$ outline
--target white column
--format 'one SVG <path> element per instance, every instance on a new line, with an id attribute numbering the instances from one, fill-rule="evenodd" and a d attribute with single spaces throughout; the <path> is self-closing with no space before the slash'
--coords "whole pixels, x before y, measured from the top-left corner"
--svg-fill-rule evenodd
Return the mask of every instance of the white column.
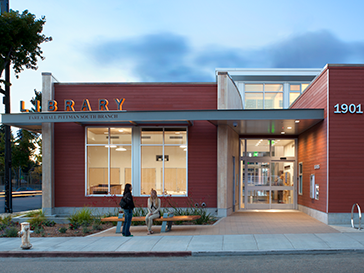
<path id="1" fill-rule="evenodd" d="M 54 160 L 53 151 L 54 153 L 53 145 L 53 141 L 54 127 L 53 123 L 42 123 L 42 209 L 44 214 L 48 216 L 53 214 L 54 204 L 54 174 L 53 170 Z M 48 112 L 47 107 L 48 101 L 54 99 L 54 87 L 53 85 L 56 80 L 53 78 L 52 74 L 48 72 L 44 72 L 42 75 L 42 112 Z"/>

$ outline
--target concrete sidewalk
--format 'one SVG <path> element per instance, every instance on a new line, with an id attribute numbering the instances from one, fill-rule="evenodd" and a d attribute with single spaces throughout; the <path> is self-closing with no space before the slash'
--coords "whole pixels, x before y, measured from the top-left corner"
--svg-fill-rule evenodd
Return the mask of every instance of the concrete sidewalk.
<path id="1" fill-rule="evenodd" d="M 128 238 L 120 236 L 118 237 L 77 237 L 31 238 L 31 242 L 33 246 L 30 250 L 20 250 L 21 238 L 0 238 L 0 257 L 41 257 L 51 257 L 60 256 L 64 257 L 97 256 L 176 256 L 203 255 L 233 255 L 272 254 L 287 253 L 291 254 L 321 252 L 344 251 L 364 251 L 364 231 L 357 232 L 331 233 L 326 233 L 310 234 L 306 233 L 298 234 L 258 234 L 236 235 L 206 235 L 184 236 L 144 236 Z"/>
<path id="2" fill-rule="evenodd" d="M 160 226 L 155 226 L 153 235 L 146 236 L 146 226 L 132 226 L 131 231 L 134 237 L 124 237 L 120 234 L 115 234 L 115 227 L 105 231 L 85 237 L 64 237 L 42 238 L 30 238 L 33 246 L 29 251 L 20 249 L 21 238 L 0 238 L 0 257 L 91 257 L 146 256 L 178 256 L 201 255 L 243 255 L 266 254 L 292 254 L 320 252 L 325 253 L 341 251 L 364 251 L 364 230 L 358 230 L 351 228 L 349 224 L 344 226 L 328 226 L 301 212 L 295 211 L 287 212 L 252 212 L 236 213 L 220 220 L 212 226 L 173 226 L 172 231 L 165 233 L 160 233 Z"/>

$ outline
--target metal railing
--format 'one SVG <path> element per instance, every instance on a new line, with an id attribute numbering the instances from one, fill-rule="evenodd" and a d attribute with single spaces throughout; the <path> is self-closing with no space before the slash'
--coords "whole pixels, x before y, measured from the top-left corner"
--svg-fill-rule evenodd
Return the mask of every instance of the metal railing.
<path id="1" fill-rule="evenodd" d="M 358 203 L 356 203 L 352 206 L 351 213 L 351 226 L 355 229 L 361 230 L 362 229 L 361 226 L 361 211 L 360 207 Z M 358 228 L 355 227 L 353 216 L 354 214 L 354 210 L 355 206 L 356 206 L 358 210 L 359 222 Z"/>

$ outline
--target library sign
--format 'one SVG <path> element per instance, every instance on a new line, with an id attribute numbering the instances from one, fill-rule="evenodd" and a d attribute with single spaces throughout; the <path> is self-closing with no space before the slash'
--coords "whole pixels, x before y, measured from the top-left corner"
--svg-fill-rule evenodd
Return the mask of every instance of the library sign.
<path id="1" fill-rule="evenodd" d="M 75 108 L 76 106 L 74 101 L 72 100 L 64 100 L 64 107 L 63 111 L 70 112 L 76 112 Z M 98 111 L 109 111 L 108 104 L 109 106 L 109 101 L 106 99 L 99 99 L 98 102 Z M 58 105 L 57 101 L 53 100 L 49 100 L 46 106 L 48 112 L 53 112 L 58 111 Z M 90 103 L 88 99 L 84 99 L 80 107 L 80 111 L 86 111 L 91 112 L 92 110 Z M 117 110 L 118 111 L 122 111 L 122 106 L 125 102 L 125 98 L 119 99 L 115 98 L 114 100 L 116 104 Z M 24 101 L 20 101 L 20 111 L 23 112 L 29 112 L 29 110 L 28 109 L 24 109 Z M 40 109 L 40 101 L 36 100 L 35 107 L 35 112 L 41 112 Z"/>

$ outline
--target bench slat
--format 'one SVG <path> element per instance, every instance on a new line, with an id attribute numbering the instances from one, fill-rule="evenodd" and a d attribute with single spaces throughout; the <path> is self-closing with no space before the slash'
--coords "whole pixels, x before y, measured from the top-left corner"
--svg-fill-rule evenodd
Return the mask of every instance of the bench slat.
<path id="1" fill-rule="evenodd" d="M 192 221 L 201 218 L 201 216 L 199 215 L 189 215 L 187 216 L 175 216 L 166 218 L 162 218 L 164 217 L 154 219 L 154 221 L 161 222 L 165 221 L 169 222 L 178 221 Z M 126 218 L 111 217 L 105 217 L 107 218 L 102 218 L 101 221 L 103 221 L 108 222 L 106 221 L 117 222 L 119 221 L 124 222 Z M 132 217 L 132 222 L 143 221 L 145 221 L 145 217 L 143 216 L 138 216 L 136 217 Z"/>

